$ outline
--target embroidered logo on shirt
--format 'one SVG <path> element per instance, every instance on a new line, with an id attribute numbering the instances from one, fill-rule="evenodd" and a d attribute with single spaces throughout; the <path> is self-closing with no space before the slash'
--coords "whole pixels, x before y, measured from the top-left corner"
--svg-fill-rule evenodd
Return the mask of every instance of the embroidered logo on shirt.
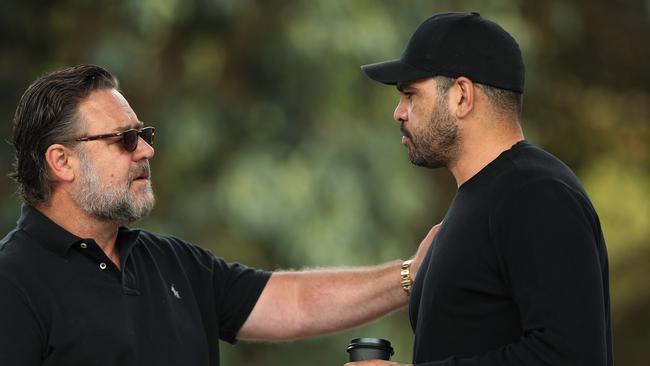
<path id="1" fill-rule="evenodd" d="M 171 291 L 176 298 L 181 299 L 181 297 L 179 291 L 176 290 L 173 284 L 171 286 Z"/>

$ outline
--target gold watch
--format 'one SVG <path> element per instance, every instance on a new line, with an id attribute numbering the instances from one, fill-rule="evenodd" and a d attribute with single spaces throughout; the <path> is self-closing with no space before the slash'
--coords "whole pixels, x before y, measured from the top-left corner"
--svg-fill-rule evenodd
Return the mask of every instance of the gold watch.
<path id="1" fill-rule="evenodd" d="M 400 283 L 407 295 L 410 295 L 413 282 L 410 276 L 410 267 L 413 261 L 412 258 L 411 260 L 407 260 L 402 263 L 400 275 L 401 275 L 401 281 Z"/>

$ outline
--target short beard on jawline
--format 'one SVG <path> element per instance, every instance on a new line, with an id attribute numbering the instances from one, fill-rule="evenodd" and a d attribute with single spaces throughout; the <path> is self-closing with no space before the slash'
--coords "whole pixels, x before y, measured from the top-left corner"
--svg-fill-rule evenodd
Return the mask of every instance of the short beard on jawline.
<path id="1" fill-rule="evenodd" d="M 427 124 L 416 134 L 410 133 L 408 137 L 410 137 L 412 144 L 412 148 L 408 150 L 409 159 L 413 165 L 431 168 L 447 167 L 456 160 L 460 146 L 460 137 L 458 131 L 458 125 L 445 103 L 443 95 L 440 95 L 435 109 L 431 115 Z"/>
<path id="2" fill-rule="evenodd" d="M 80 188 L 72 194 L 72 199 L 87 214 L 103 221 L 110 221 L 120 226 L 129 225 L 148 215 L 154 207 L 155 201 L 151 185 L 147 184 L 143 191 L 146 197 L 139 199 L 130 188 L 131 184 L 140 174 L 144 170 L 149 173 L 149 165 L 148 161 L 139 162 L 137 168 L 129 173 L 128 184 L 123 186 L 109 185 L 103 183 L 95 167 L 85 154 L 79 150 L 80 164 Z"/>

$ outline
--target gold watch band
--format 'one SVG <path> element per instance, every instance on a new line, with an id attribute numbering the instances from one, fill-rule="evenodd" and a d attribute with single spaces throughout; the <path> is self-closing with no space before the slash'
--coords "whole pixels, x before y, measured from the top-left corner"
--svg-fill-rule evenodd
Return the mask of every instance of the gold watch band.
<path id="1" fill-rule="evenodd" d="M 413 282 L 410 276 L 410 267 L 413 260 L 411 259 L 412 260 L 407 260 L 402 263 L 400 275 L 401 275 L 401 281 L 400 283 L 402 288 L 403 288 L 407 295 L 410 295 Z"/>

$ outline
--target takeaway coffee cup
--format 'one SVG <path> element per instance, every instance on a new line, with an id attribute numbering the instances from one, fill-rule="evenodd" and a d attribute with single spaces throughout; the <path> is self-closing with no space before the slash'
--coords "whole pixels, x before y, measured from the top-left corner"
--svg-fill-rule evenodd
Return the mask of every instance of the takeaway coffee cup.
<path id="1" fill-rule="evenodd" d="M 384 360 L 390 360 L 390 358 L 394 353 L 391 343 L 387 340 L 376 338 L 356 338 L 351 341 L 346 350 L 349 354 L 349 362 L 377 359 Z"/>

